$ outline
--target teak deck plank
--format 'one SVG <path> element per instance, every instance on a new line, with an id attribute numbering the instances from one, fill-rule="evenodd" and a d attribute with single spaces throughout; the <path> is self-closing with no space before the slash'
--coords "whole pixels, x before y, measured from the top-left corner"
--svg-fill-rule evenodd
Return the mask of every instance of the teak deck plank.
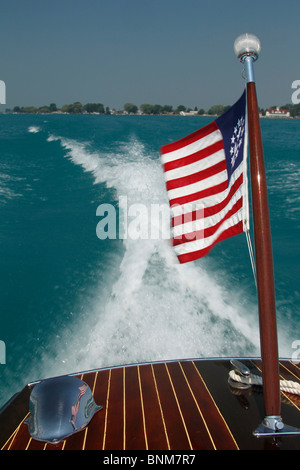
<path id="1" fill-rule="evenodd" d="M 213 444 L 213 448 L 221 450 L 226 449 L 234 450 L 237 449 L 237 445 L 225 421 L 211 395 L 199 372 L 196 368 L 194 362 L 183 362 L 182 365 L 183 370 L 189 382 L 202 416 Z"/>
<path id="2" fill-rule="evenodd" d="M 153 366 L 149 365 L 139 367 L 141 382 L 141 388 L 143 399 L 143 403 L 145 420 L 145 424 L 147 440 L 147 450 L 169 450 L 169 440 L 162 410 L 160 398 L 157 387 Z"/>
<path id="3" fill-rule="evenodd" d="M 25 419 L 28 415 L 29 395 L 32 385 L 27 386 L 0 415 L 0 443 L 2 450 L 160 450 L 192 450 L 211 449 L 220 450 L 225 449 L 232 450 L 242 448 L 250 449 L 277 448 L 275 444 L 265 440 L 254 438 L 251 433 L 262 419 L 262 392 L 256 389 L 243 393 L 233 392 L 227 383 L 228 373 L 231 366 L 229 360 L 188 361 L 184 360 L 164 363 L 155 363 L 127 366 L 88 372 L 76 375 L 90 386 L 96 403 L 104 408 L 95 414 L 87 427 L 56 445 L 31 439 Z M 300 427 L 300 400 L 298 395 L 282 393 L 283 419 L 290 425 Z M 300 367 L 289 361 L 280 361 L 280 377 L 300 382 Z M 300 436 L 288 437 L 288 444 L 291 448 L 300 449 Z M 259 373 L 260 361 L 250 361 L 246 364 Z"/>

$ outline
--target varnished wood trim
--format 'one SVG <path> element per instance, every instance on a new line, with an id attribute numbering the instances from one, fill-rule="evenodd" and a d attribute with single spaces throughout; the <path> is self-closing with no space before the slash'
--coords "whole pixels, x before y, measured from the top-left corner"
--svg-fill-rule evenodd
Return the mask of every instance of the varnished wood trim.
<path id="1" fill-rule="evenodd" d="M 166 424 L 164 417 L 163 411 L 159 394 L 158 390 L 157 383 L 154 370 L 153 364 L 151 364 L 151 366 L 156 392 L 159 405 L 161 416 L 163 424 L 165 435 L 167 443 L 168 449 L 169 450 L 171 449 L 168 434 Z"/>
<path id="2" fill-rule="evenodd" d="M 144 408 L 143 395 L 141 383 L 140 371 L 140 367 L 138 366 L 137 365 L 138 380 L 140 393 L 141 405 L 142 412 L 143 426 L 145 439 L 146 449 L 147 450 L 149 449 L 148 444 L 147 432 L 146 427 L 145 415 Z"/>
<path id="3" fill-rule="evenodd" d="M 294 406 L 300 411 L 300 406 L 297 399 L 299 399 L 300 398 L 296 395 L 293 395 L 287 392 L 281 391 L 281 392 L 290 403 Z M 284 364 L 281 362 L 279 363 L 280 367 L 281 368 L 286 370 L 286 371 L 297 379 L 297 381 L 299 381 L 299 377 L 293 372 L 291 368 L 289 368 Z M 291 380 L 286 377 L 284 377 L 281 373 L 280 376 L 283 381 L 284 380 Z"/>
<path id="4" fill-rule="evenodd" d="M 295 363 L 291 361 L 289 361 L 285 363 L 286 364 L 280 362 L 280 365 L 283 367 L 291 374 L 298 380 L 296 381 L 300 381 L 300 373 L 299 369 Z M 289 365 L 289 367 L 286 366 Z"/>
<path id="5" fill-rule="evenodd" d="M 92 375 L 94 375 L 93 386 L 91 388 L 93 397 L 95 395 L 95 391 L 96 383 L 98 376 L 98 371 L 97 371 Z M 89 429 L 87 426 L 84 431 L 84 437 L 83 441 L 82 450 L 85 450 L 87 435 Z"/>
<path id="6" fill-rule="evenodd" d="M 282 359 L 279 363 L 280 368 L 287 370 L 290 374 L 294 375 L 297 380 L 299 380 L 300 379 L 298 375 L 298 366 L 294 363 L 291 361 L 284 361 L 283 363 Z M 299 399 L 299 395 L 293 395 L 283 391 L 281 391 L 281 393 L 290 404 L 300 411 Z M 260 365 L 256 360 L 255 362 L 256 367 L 260 372 L 262 368 Z M 281 372 L 280 377 L 280 378 L 284 380 L 287 380 L 287 376 L 286 378 Z M 287 367 L 287 364 L 289 364 L 292 366 Z M 295 367 L 295 371 L 291 370 Z"/>
<path id="7" fill-rule="evenodd" d="M 83 441 L 82 450 L 85 450 L 86 441 L 88 429 L 88 427 L 84 429 L 84 437 Z"/>
<path id="8" fill-rule="evenodd" d="M 181 408 L 176 392 L 172 379 L 170 374 L 169 369 L 167 364 L 165 364 L 165 368 L 166 368 L 171 385 L 176 402 L 180 415 L 183 425 L 191 450 L 193 448 L 189 434 L 184 418 Z"/>
<path id="9" fill-rule="evenodd" d="M 8 448 L 7 446 L 7 450 L 10 450 L 11 445 L 13 440 L 19 429 L 21 425 L 21 423 L 14 431 L 7 440 L 1 448 L 1 450 L 5 449 L 5 447 L 8 445 Z M 11 442 L 10 443 L 9 442 L 11 439 Z M 9 443 L 9 444 L 9 446 L 8 444 Z"/>
<path id="10" fill-rule="evenodd" d="M 30 437 L 28 442 L 25 448 L 25 450 L 28 450 L 30 444 L 32 440 L 32 437 Z"/>
<path id="11" fill-rule="evenodd" d="M 106 449 L 105 448 L 106 437 L 107 427 L 108 408 L 109 406 L 110 387 L 111 385 L 111 370 L 109 370 L 108 384 L 106 402 L 105 417 L 104 430 L 103 437 L 103 441 L 102 450 Z"/>
<path id="12" fill-rule="evenodd" d="M 125 380 L 125 368 L 123 368 L 123 375 L 122 373 L 123 381 L 123 450 L 126 450 L 126 399 Z"/>
<path id="13" fill-rule="evenodd" d="M 98 376 L 98 371 L 96 371 L 96 373 L 94 375 L 94 380 L 92 390 L 93 395 L 94 397 L 96 383 Z"/>
<path id="14" fill-rule="evenodd" d="M 8 439 L 4 445 L 1 450 L 4 449 L 4 448 L 10 440 L 11 438 L 11 442 L 10 442 L 8 447 L 7 450 L 10 450 L 20 429 L 24 422 L 28 417 L 30 413 L 28 412 L 27 414 L 21 422 Z"/>
<path id="15" fill-rule="evenodd" d="M 193 392 L 190 384 L 184 371 L 181 363 L 179 362 L 180 367 L 189 389 L 194 401 L 202 420 L 204 424 L 210 439 L 215 450 L 217 449 L 215 444 L 208 427 L 198 403 Z M 198 372 L 199 374 L 199 371 Z"/>
<path id="16" fill-rule="evenodd" d="M 86 428 L 57 444 L 46 443 L 32 439 L 24 422 L 29 413 L 20 422 L 14 431 L 10 428 L 10 436 L 2 446 L 2 450 L 21 450 L 114 449 L 176 450 L 203 449 L 239 449 L 234 434 L 243 449 L 249 442 L 250 448 L 261 448 L 261 440 L 251 440 L 253 420 L 246 420 L 251 429 L 249 438 L 239 435 L 240 425 L 233 416 L 240 414 L 239 403 L 231 399 L 230 390 L 224 390 L 224 398 L 220 391 L 227 376 L 228 364 L 224 361 L 221 368 L 215 361 L 210 365 L 201 360 L 189 361 L 176 361 L 144 364 L 89 372 L 77 375 L 90 386 L 96 402 L 103 406 L 103 410 L 95 415 Z M 288 424 L 296 426 L 299 415 L 300 403 L 293 395 L 283 392 L 284 416 Z M 281 375 L 287 380 L 300 381 L 299 368 L 288 361 L 283 360 L 279 363 Z M 262 394 L 255 394 L 255 403 L 250 393 L 249 398 L 255 412 L 257 405 L 261 408 Z M 260 368 L 261 362 L 253 359 L 249 367 L 253 373 Z M 15 413 L 13 406 L 7 415 Z M 24 408 L 22 418 L 28 409 Z M 286 445 L 293 443 L 291 438 Z M 232 432 L 229 425 L 233 425 Z"/>
<path id="17" fill-rule="evenodd" d="M 227 429 L 231 437 L 233 442 L 236 447 L 236 449 L 239 449 L 238 445 L 224 417 L 211 394 L 209 389 L 206 384 L 204 380 L 196 366 L 194 361 L 192 361 L 192 363 L 204 386 L 211 399 L 214 404 L 215 408 Z"/>

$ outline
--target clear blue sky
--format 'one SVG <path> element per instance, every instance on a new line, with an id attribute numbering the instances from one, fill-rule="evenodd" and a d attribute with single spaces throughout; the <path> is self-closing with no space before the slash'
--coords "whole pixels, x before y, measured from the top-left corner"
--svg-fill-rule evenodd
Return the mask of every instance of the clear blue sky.
<path id="1" fill-rule="evenodd" d="M 233 52 L 233 42 L 238 35 L 245 32 L 255 33 L 260 39 L 262 44 L 261 56 L 254 66 L 260 107 L 291 103 L 291 83 L 300 77 L 300 0 L 83 0 L 0 0 L 0 79 L 5 81 L 7 89 L 6 107 L 32 105 L 39 106 L 53 102 L 59 106 L 76 101 L 86 102 L 101 102 L 106 106 L 121 108 L 128 101 L 139 105 L 143 103 L 195 106 L 207 109 L 214 104 L 232 104 L 240 95 L 243 89 L 242 68 Z"/>

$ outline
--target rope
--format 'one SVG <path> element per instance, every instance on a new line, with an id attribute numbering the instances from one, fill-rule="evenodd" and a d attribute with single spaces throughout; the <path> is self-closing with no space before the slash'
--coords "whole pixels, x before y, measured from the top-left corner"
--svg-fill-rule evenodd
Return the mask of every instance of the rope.
<path id="1" fill-rule="evenodd" d="M 251 239 L 249 230 L 245 231 L 245 232 L 248 248 L 250 258 L 253 274 L 256 287 L 257 289 L 257 282 L 256 271 L 256 267 L 255 262 L 254 255 L 252 247 Z"/>
<path id="2" fill-rule="evenodd" d="M 239 382 L 254 385 L 262 385 L 262 378 L 256 375 L 252 374 L 248 377 L 245 377 L 238 374 L 233 370 L 232 369 L 229 373 L 231 379 L 237 382 Z M 296 382 L 285 380 L 280 380 L 280 389 L 285 392 L 297 395 L 300 395 L 300 384 Z"/>

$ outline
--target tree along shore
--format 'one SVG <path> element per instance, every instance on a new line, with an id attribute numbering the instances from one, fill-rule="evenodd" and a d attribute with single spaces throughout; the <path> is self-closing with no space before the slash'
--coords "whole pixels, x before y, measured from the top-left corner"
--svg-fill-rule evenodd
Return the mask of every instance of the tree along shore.
<path id="1" fill-rule="evenodd" d="M 15 106 L 12 110 L 6 109 L 5 113 L 32 114 L 101 114 L 105 115 L 116 114 L 150 115 L 182 115 L 201 116 L 206 115 L 217 116 L 222 114 L 231 106 L 217 105 L 213 105 L 206 111 L 205 109 L 196 107 L 194 109 L 188 108 L 184 105 L 180 105 L 175 108 L 171 105 L 147 104 L 141 104 L 139 107 L 132 103 L 125 103 L 122 110 L 111 109 L 111 108 L 100 103 L 88 103 L 84 105 L 80 102 L 75 102 L 71 104 L 65 104 L 59 109 L 54 102 L 47 106 L 36 107 L 34 106 L 27 106 L 23 107 Z M 278 108 L 290 111 L 290 117 L 300 117 L 300 104 L 287 104 Z M 267 110 L 260 109 L 261 116 L 265 116 Z M 276 108 L 275 105 L 268 109 Z"/>

